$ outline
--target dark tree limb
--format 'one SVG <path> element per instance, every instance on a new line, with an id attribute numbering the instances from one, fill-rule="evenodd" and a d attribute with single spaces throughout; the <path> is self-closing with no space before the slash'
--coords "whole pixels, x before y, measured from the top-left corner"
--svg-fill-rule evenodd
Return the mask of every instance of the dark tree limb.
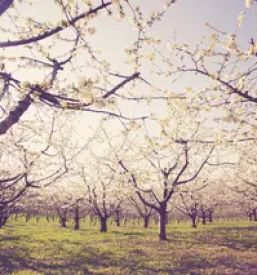
<path id="1" fill-rule="evenodd" d="M 10 6 L 13 2 L 15 0 L 0 0 L 0 17 L 3 13 L 7 12 L 6 11 Z"/>
<path id="2" fill-rule="evenodd" d="M 17 106 L 13 109 L 5 119 L 0 122 L 0 135 L 2 135 L 6 133 L 15 123 L 17 123 L 22 116 L 27 110 L 32 103 L 32 100 L 29 92 L 24 98 L 19 101 Z"/>
<path id="3" fill-rule="evenodd" d="M 86 17 L 96 13 L 100 10 L 103 9 L 111 4 L 112 3 L 108 2 L 88 11 L 81 14 L 75 17 L 65 24 L 44 32 L 44 33 L 25 39 L 10 41 L 1 42 L 0 44 L 0 48 L 12 47 L 17 46 L 25 45 L 37 42 L 52 36 L 53 35 L 60 32 L 68 27 L 70 26 L 68 25 L 73 25 L 78 21 Z M 0 12 L 1 10 L 1 3 L 0 5 Z M 5 1 L 8 2 L 8 0 Z"/>

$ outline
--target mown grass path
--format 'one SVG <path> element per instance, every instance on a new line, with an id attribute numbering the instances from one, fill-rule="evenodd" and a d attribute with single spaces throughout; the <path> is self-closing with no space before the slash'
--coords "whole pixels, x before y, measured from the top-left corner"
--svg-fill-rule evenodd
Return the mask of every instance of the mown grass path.
<path id="1" fill-rule="evenodd" d="M 33 221 L 26 223 L 22 221 L 16 222 L 12 221 L 7 224 L 6 228 L 0 230 L 0 275 L 7 275 L 94 275 L 138 275 L 142 274 L 147 275 L 213 274 L 222 275 L 257 275 L 257 223 L 244 221 L 230 222 L 221 222 L 210 224 L 194 229 L 190 228 L 190 224 L 172 224 L 168 226 L 168 241 L 160 242 L 157 235 L 157 227 L 152 227 L 146 230 L 139 227 L 110 227 L 108 233 L 104 234 L 98 232 L 98 228 L 83 225 L 81 230 L 75 231 L 71 228 L 63 229 L 59 227 L 57 223 L 48 223 L 44 221 L 37 223 Z"/>

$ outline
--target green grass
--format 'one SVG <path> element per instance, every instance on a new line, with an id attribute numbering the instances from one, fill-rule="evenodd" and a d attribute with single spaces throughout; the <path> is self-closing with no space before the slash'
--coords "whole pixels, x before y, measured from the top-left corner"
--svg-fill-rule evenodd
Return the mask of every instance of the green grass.
<path id="1" fill-rule="evenodd" d="M 187 223 L 175 223 L 168 225 L 168 241 L 160 242 L 158 238 L 158 228 L 154 226 L 146 230 L 139 227 L 110 227 L 108 233 L 102 234 L 98 232 L 98 228 L 90 226 L 85 222 L 80 231 L 75 231 L 71 228 L 63 229 L 53 222 L 48 223 L 42 219 L 38 224 L 34 219 L 26 223 L 22 219 L 18 221 L 11 220 L 4 229 L 0 229 L 0 275 L 77 275 L 81 274 L 114 275 L 126 275 L 131 274 L 138 275 L 142 274 L 149 275 L 155 274 L 166 275 L 192 274 L 243 275 L 257 274 L 257 223 L 244 221 L 214 223 L 194 229 Z"/>

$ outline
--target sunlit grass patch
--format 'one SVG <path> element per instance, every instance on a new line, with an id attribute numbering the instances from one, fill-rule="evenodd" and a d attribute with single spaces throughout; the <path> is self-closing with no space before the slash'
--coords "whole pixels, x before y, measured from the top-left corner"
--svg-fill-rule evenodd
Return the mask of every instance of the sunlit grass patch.
<path id="1" fill-rule="evenodd" d="M 75 231 L 71 228 L 60 228 L 57 222 L 43 223 L 43 225 L 32 220 L 27 223 L 23 221 L 12 222 L 12 226 L 8 225 L 0 231 L 0 274 L 31 275 L 50 275 L 103 274 L 136 275 L 141 274 L 145 275 L 160 274 L 164 275 L 197 274 L 255 275 L 257 267 L 256 259 L 257 255 L 257 224 L 246 222 L 219 222 L 204 226 L 200 225 L 197 229 L 191 228 L 189 223 L 178 224 L 172 223 L 168 225 L 168 241 L 158 241 L 158 227 L 153 225 L 150 229 L 135 227 L 109 227 L 109 232 L 103 234 L 99 232 L 98 228 L 83 224 L 81 230 Z"/>

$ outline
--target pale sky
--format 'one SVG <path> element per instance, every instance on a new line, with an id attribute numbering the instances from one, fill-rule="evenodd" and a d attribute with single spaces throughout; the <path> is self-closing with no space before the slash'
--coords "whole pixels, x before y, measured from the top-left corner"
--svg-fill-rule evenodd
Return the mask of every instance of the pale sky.
<path id="1" fill-rule="evenodd" d="M 203 35 L 209 36 L 212 32 L 209 28 L 205 26 L 206 21 L 217 28 L 230 33 L 237 33 L 240 39 L 239 43 L 247 49 L 249 39 L 254 36 L 256 24 L 255 16 L 256 8 L 246 9 L 244 0 L 178 0 L 173 6 L 169 8 L 162 21 L 156 24 L 150 31 L 153 37 L 159 37 L 166 42 L 172 40 L 175 34 L 179 42 L 195 45 Z M 124 48 L 128 47 L 135 40 L 137 33 L 134 31 L 129 22 L 129 18 L 125 18 L 119 22 L 116 16 L 108 17 L 104 11 L 101 16 L 92 21 L 89 25 L 97 28 L 97 33 L 93 35 L 90 39 L 95 48 L 101 50 L 103 55 L 111 64 L 115 68 L 122 74 L 129 75 L 131 66 L 124 63 L 129 59 L 124 52 Z M 60 19 L 56 14 L 56 10 L 53 5 L 51 0 L 36 0 L 33 10 L 21 5 L 20 12 L 36 17 L 38 21 L 59 21 Z M 157 86 L 163 88 L 167 88 L 171 91 L 183 91 L 187 85 L 199 87 L 204 84 L 199 81 L 199 78 L 193 77 L 187 77 L 182 81 L 174 84 L 170 83 L 168 79 L 164 83 L 159 79 L 151 77 L 149 73 L 151 69 L 146 64 L 142 69 L 142 75 L 148 79 Z M 143 0 L 137 1 L 133 0 L 129 1 L 134 5 L 138 4 L 142 10 L 144 14 L 150 14 L 154 11 L 162 11 L 165 1 L 157 0 Z M 146 107 L 142 105 L 138 104 L 133 106 L 122 106 L 126 114 L 135 115 L 144 113 Z M 98 120 L 95 115 L 87 114 L 82 116 L 81 125 L 83 125 L 79 131 L 83 135 L 86 125 L 93 124 Z M 38 79 L 39 71 L 24 74 L 24 71 L 21 69 L 15 73 L 24 80 L 31 79 Z M 241 28 L 238 28 L 237 17 L 243 9 L 246 13 L 246 18 Z M 0 18 L 0 25 L 12 24 L 7 13 Z M 159 102 L 152 105 L 154 111 L 163 113 L 163 104 Z M 5 54 L 20 54 L 23 48 L 13 48 L 5 51 Z M 148 86 L 142 85 L 143 92 L 147 92 Z M 67 78 L 72 78 L 72 75 L 68 73 Z M 7 37 L 0 37 L 0 40 L 5 40 Z M 94 1 L 98 5 L 101 1 Z M 83 58 L 79 61 L 83 63 Z"/>
<path id="2" fill-rule="evenodd" d="M 174 35 L 179 43 L 185 43 L 193 46 L 199 42 L 203 36 L 209 36 L 214 32 L 205 25 L 207 22 L 216 28 L 229 33 L 236 33 L 239 39 L 237 42 L 246 50 L 249 45 L 249 41 L 252 37 L 256 37 L 256 8 L 246 9 L 244 0 L 178 0 L 175 4 L 168 9 L 162 20 L 156 24 L 149 30 L 149 34 L 156 38 L 163 39 L 163 45 L 166 45 L 169 41 L 173 41 Z M 100 16 L 90 22 L 89 26 L 96 27 L 97 31 L 94 35 L 90 36 L 89 40 L 96 50 L 101 50 L 103 58 L 106 58 L 111 64 L 113 70 L 117 70 L 121 74 L 130 75 L 132 66 L 126 63 L 129 58 L 124 51 L 125 48 L 130 47 L 137 37 L 137 33 L 131 25 L 130 20 L 131 12 L 126 18 L 119 20 L 116 15 L 109 17 L 102 11 Z M 169 78 L 165 79 L 156 77 L 150 74 L 153 68 L 150 62 L 144 61 L 143 65 L 140 71 L 143 77 L 159 88 L 163 89 L 167 89 L 171 92 L 178 93 L 183 92 L 188 85 L 199 89 L 206 84 L 202 78 L 191 76 L 184 77 L 183 81 L 179 81 L 172 83 Z M 29 8 L 21 5 L 19 12 L 34 17 L 39 21 L 47 21 L 56 22 L 62 19 L 58 14 L 56 8 L 53 4 L 54 0 L 35 0 L 33 8 Z M 76 130 L 78 139 L 84 145 L 87 137 L 94 132 L 90 127 L 96 128 L 100 120 L 100 116 L 90 113 L 78 113 L 73 125 Z M 137 116 L 148 114 L 150 109 L 160 117 L 165 117 L 166 109 L 165 104 L 160 101 L 157 101 L 148 106 L 144 103 L 133 104 L 126 102 L 120 105 L 120 106 L 126 116 Z M 133 5 L 139 5 L 144 15 L 149 15 L 154 11 L 158 11 L 162 12 L 165 1 L 157 0 L 130 0 Z M 46 72 L 33 69 L 28 70 L 13 68 L 14 76 L 24 81 L 29 80 L 32 82 L 40 79 L 46 77 Z M 222 152 L 219 160 L 228 161 L 237 161 L 238 157 L 235 148 L 227 148 L 220 147 Z M 30 56 L 29 51 L 21 47 L 7 49 L 3 52 L 0 48 L 0 55 L 21 55 Z M 115 135 L 123 128 L 119 121 L 115 120 L 108 123 L 108 133 Z M 60 74 L 61 78 L 65 79 L 69 82 L 77 81 L 77 75 L 69 71 Z M 12 25 L 10 18 L 11 12 L 7 13 L 0 17 L 0 26 Z M 149 87 L 145 84 L 141 84 L 134 90 L 140 94 L 147 94 L 151 92 Z M 243 24 L 239 29 L 237 19 L 241 11 L 245 11 L 246 15 Z M 149 124 L 154 137 L 156 132 L 160 134 L 160 127 L 153 123 Z M 24 117 L 28 119 L 35 117 L 36 108 L 30 110 Z M 217 116 L 217 112 L 210 113 L 209 126 L 213 128 L 218 125 L 213 123 L 212 116 Z M 86 57 L 83 54 L 77 58 L 78 64 L 84 66 Z M 0 41 L 4 41 L 10 38 L 8 34 L 3 36 L 0 30 Z M 92 72 L 89 68 L 81 73 L 89 77 Z M 56 54 L 66 49 L 58 45 L 56 47 Z M 219 168 L 212 176 L 217 176 L 220 172 Z M 92 1 L 97 4 L 101 4 L 101 0 Z M 150 48 L 147 48 L 145 53 L 151 53 Z M 66 30 L 67 36 L 72 31 Z M 94 145 L 99 147 L 101 150 L 101 145 Z M 196 160 L 198 155 L 195 152 Z"/>

